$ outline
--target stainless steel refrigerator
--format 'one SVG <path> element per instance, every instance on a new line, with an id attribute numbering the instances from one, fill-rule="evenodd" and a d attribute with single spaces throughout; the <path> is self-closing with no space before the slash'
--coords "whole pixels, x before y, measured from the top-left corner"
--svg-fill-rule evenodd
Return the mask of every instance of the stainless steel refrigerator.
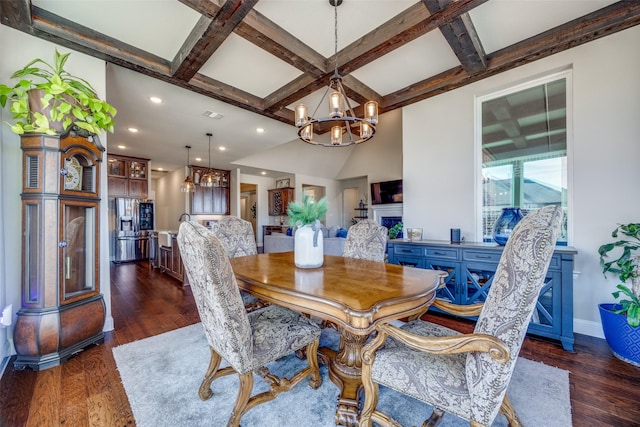
<path id="1" fill-rule="evenodd" d="M 154 207 L 153 202 L 129 198 L 115 198 L 115 247 L 114 262 L 123 262 L 143 260 L 148 259 L 149 241 L 148 232 L 154 229 Z"/>

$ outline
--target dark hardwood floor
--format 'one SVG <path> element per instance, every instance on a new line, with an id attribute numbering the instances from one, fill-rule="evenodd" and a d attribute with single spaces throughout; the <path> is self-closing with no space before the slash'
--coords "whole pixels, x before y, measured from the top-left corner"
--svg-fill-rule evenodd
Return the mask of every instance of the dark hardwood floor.
<path id="1" fill-rule="evenodd" d="M 112 311 L 116 329 L 106 334 L 104 344 L 91 347 L 69 359 L 60 366 L 39 372 L 14 370 L 10 362 L 0 382 L 0 427 L 35 426 L 134 426 L 135 422 L 111 352 L 113 347 L 195 323 L 199 321 L 189 286 L 184 288 L 175 280 L 154 270 L 149 270 L 146 262 L 115 265 L 111 269 Z M 527 338 L 520 355 L 538 361 L 570 371 L 571 402 L 574 426 L 640 426 L 640 369 L 620 361 L 612 356 L 607 345 L 603 340 L 577 334 L 574 353 L 564 351 L 558 343 L 531 338 Z M 469 331 L 474 326 L 469 322 L 428 314 L 424 318 L 464 331 Z"/>

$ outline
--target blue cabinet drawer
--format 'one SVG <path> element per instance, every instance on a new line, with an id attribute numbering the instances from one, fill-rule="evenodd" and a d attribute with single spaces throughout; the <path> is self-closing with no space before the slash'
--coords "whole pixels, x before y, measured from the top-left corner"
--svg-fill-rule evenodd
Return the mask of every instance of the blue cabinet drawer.
<path id="1" fill-rule="evenodd" d="M 424 247 L 408 245 L 394 245 L 394 254 L 398 255 L 424 256 Z"/>
<path id="2" fill-rule="evenodd" d="M 463 252 L 463 259 L 467 261 L 493 262 L 498 263 L 501 257 L 502 252 L 485 251 L 476 251 L 468 250 Z"/>
<path id="3" fill-rule="evenodd" d="M 458 251 L 455 249 L 440 248 L 426 247 L 426 256 L 429 258 L 447 259 L 454 260 L 458 260 Z"/>

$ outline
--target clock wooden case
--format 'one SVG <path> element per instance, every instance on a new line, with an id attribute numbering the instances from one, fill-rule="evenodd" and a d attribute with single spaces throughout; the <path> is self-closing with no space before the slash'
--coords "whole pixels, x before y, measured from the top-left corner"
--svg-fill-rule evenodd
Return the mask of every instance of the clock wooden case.
<path id="1" fill-rule="evenodd" d="M 104 338 L 105 305 L 99 286 L 99 243 L 100 169 L 104 149 L 96 136 L 84 135 L 72 130 L 67 136 L 35 134 L 22 135 L 23 167 L 22 220 L 23 233 L 22 250 L 22 306 L 17 315 L 14 339 L 17 356 L 14 364 L 19 370 L 28 367 L 38 370 L 55 366 L 89 345 L 102 342 Z"/>

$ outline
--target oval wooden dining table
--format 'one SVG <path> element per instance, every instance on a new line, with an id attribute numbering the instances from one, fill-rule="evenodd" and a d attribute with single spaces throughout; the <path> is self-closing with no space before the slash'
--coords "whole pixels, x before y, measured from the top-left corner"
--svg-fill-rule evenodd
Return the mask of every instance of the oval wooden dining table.
<path id="1" fill-rule="evenodd" d="M 328 365 L 331 380 L 340 388 L 335 417 L 336 426 L 357 426 L 361 388 L 361 350 L 370 334 L 378 323 L 414 316 L 426 311 L 434 299 L 437 289 L 444 281 L 446 273 L 441 271 L 421 269 L 352 258 L 325 255 L 323 267 L 311 269 L 295 268 L 293 251 L 238 257 L 230 260 L 240 289 L 266 301 L 326 320 L 332 323 L 340 334 L 341 340 L 339 351 L 326 348 L 320 348 L 320 356 Z"/>

